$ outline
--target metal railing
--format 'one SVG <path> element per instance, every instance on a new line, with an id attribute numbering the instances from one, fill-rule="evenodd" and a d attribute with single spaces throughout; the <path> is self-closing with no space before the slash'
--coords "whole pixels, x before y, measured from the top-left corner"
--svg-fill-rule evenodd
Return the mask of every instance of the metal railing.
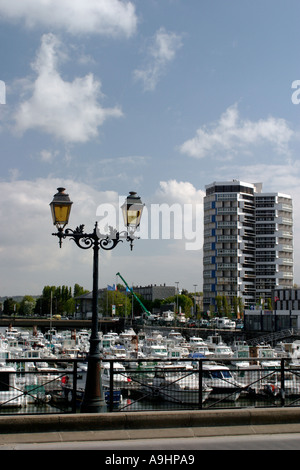
<path id="1" fill-rule="evenodd" d="M 108 411 L 131 411 L 181 409 L 195 409 L 261 407 L 271 406 L 273 407 L 300 406 L 300 366 L 294 366 L 289 359 L 267 359 L 245 358 L 240 360 L 224 359 L 217 362 L 204 359 L 188 360 L 171 360 L 159 361 L 147 360 L 136 362 L 137 367 L 133 368 L 128 361 L 120 361 L 118 366 L 114 360 L 108 361 L 110 365 L 110 399 L 108 403 Z M 118 390 L 121 394 L 120 404 L 113 402 L 113 392 Z"/>
<path id="2" fill-rule="evenodd" d="M 68 412 L 76 412 L 77 406 L 76 396 L 78 375 L 78 364 L 83 363 L 84 359 L 66 359 L 62 360 L 52 359 L 18 359 L 13 358 L 6 361 L 5 366 L 2 362 L 0 365 L 0 414 L 42 414 Z M 68 402 L 63 392 L 64 384 L 72 377 L 72 400 Z"/>
<path id="3" fill-rule="evenodd" d="M 141 411 L 154 410 L 213 409 L 255 407 L 285 407 L 300 406 L 300 365 L 295 365 L 287 358 L 258 359 L 253 357 L 240 359 L 224 359 L 213 362 L 207 359 L 165 360 L 146 359 L 142 360 L 122 360 L 106 359 L 102 364 L 102 386 L 105 399 L 107 412 Z M 13 359 L 0 369 L 0 414 L 28 414 L 75 413 L 80 411 L 80 403 L 83 397 L 86 376 L 85 359 L 47 359 L 47 365 L 42 359 L 31 361 L 20 359 Z"/>

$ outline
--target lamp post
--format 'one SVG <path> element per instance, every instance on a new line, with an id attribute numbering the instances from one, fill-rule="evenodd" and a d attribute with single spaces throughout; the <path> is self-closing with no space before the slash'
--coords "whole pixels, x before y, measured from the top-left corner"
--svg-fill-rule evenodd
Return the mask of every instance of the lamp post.
<path id="1" fill-rule="evenodd" d="M 72 204 L 69 197 L 65 192 L 65 188 L 58 188 L 58 193 L 54 195 L 53 199 L 50 205 L 53 220 L 53 224 L 57 227 L 57 232 L 51 235 L 59 237 L 59 246 L 62 247 L 62 240 L 66 238 L 70 238 L 82 249 L 93 248 L 93 286 L 92 309 L 92 324 L 90 340 L 90 348 L 88 358 L 88 366 L 84 398 L 81 407 L 81 412 L 92 413 L 98 413 L 103 411 L 105 403 L 102 390 L 101 381 L 101 368 L 100 341 L 98 331 L 98 279 L 99 249 L 110 250 L 114 248 L 125 239 L 129 242 L 132 250 L 135 231 L 139 226 L 144 205 L 139 197 L 133 192 L 131 192 L 122 206 L 124 221 L 128 231 L 119 232 L 111 227 L 109 235 L 104 235 L 100 233 L 96 221 L 93 233 L 84 233 L 84 225 L 78 226 L 75 230 L 69 229 L 63 230 L 68 223 Z"/>
<path id="2" fill-rule="evenodd" d="M 175 281 L 175 284 L 177 284 L 176 294 L 177 298 L 177 303 L 176 301 L 177 305 L 177 315 L 178 313 L 178 295 L 179 291 L 178 287 L 179 283 L 178 281 Z"/>
<path id="3" fill-rule="evenodd" d="M 194 316 L 195 318 L 197 313 L 196 302 L 196 289 L 197 285 L 195 284 L 193 285 L 195 289 L 194 305 Z"/>

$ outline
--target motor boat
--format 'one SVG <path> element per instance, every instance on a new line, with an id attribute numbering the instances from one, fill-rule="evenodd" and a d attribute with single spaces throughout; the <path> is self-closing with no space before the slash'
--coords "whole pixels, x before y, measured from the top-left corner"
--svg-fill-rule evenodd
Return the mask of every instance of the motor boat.
<path id="1" fill-rule="evenodd" d="M 6 365 L 2 363 L 0 365 L 0 408 L 19 408 L 27 405 L 27 396 L 22 389 L 17 386 L 16 381 L 16 370 L 14 367 Z"/>
<path id="2" fill-rule="evenodd" d="M 215 363 L 204 362 L 202 366 L 203 370 L 203 382 L 210 388 L 212 388 L 212 391 L 210 395 L 210 398 L 227 401 L 236 401 L 239 397 L 244 388 L 243 384 L 237 382 L 233 375 L 232 371 L 226 366 Z"/>
<path id="3" fill-rule="evenodd" d="M 166 401 L 184 404 L 196 405 L 199 404 L 200 397 L 199 388 L 199 379 L 197 371 L 193 368 L 185 364 L 162 364 L 155 367 L 155 374 L 151 384 L 152 394 L 158 396 Z M 203 383 L 202 391 L 201 393 L 202 403 L 206 401 L 213 389 Z"/>

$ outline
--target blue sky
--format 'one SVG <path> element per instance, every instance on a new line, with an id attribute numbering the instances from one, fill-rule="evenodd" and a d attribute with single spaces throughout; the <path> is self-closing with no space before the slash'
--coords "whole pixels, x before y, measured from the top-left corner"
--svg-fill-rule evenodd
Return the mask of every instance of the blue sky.
<path id="1" fill-rule="evenodd" d="M 51 0 L 44 2 L 37 0 L 0 0 L 0 78 L 6 86 L 5 104 L 0 104 L 1 172 L 0 295 L 40 294 L 44 285 L 80 284 L 89 289 L 92 285 L 92 254 L 79 249 L 67 240 L 59 251 L 50 218 L 49 204 L 58 186 L 65 186 L 73 202 L 70 224 L 73 228 L 82 223 L 90 230 L 97 219 L 97 208 L 105 203 L 118 205 L 120 197 L 136 190 L 146 204 L 148 225 L 150 209 L 154 204 L 179 205 L 183 209 L 185 203 L 196 209 L 190 219 L 191 227 L 198 227 L 205 186 L 213 181 L 239 179 L 249 182 L 263 182 L 264 191 L 276 191 L 292 195 L 294 202 L 295 283 L 300 283 L 298 202 L 300 194 L 299 136 L 300 108 L 295 81 L 300 80 L 300 62 L 298 50 L 300 5 L 298 1 L 264 0 L 257 2 L 245 0 Z M 115 273 L 120 272 L 130 284 L 169 284 L 192 290 L 202 288 L 202 250 L 198 243 L 188 250 L 186 237 L 155 238 L 146 233 L 130 253 L 128 244 L 123 243 L 110 253 L 101 253 L 100 286 L 116 282 Z"/>

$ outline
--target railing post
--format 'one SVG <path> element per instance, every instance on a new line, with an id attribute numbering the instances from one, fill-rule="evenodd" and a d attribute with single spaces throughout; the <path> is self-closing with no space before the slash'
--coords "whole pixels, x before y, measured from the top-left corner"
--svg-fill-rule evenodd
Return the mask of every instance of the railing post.
<path id="1" fill-rule="evenodd" d="M 199 377 L 198 375 L 199 383 L 199 394 L 198 398 L 199 400 L 198 405 L 199 409 L 202 409 L 203 397 L 203 384 L 202 375 L 203 369 L 202 364 L 203 366 L 203 360 L 201 359 L 199 359 L 198 369 L 199 371 Z"/>
<path id="2" fill-rule="evenodd" d="M 281 362 L 281 406 L 284 407 L 285 405 L 285 361 L 282 357 Z"/>
<path id="3" fill-rule="evenodd" d="M 110 364 L 110 379 L 109 396 L 109 411 L 112 412 L 114 412 L 113 411 L 114 395 L 113 397 L 114 389 L 113 385 L 114 379 L 114 371 L 113 364 L 114 366 L 114 361 L 111 361 Z"/>
<path id="4" fill-rule="evenodd" d="M 73 382 L 72 401 L 72 409 L 73 413 L 76 413 L 77 401 L 77 361 L 74 361 L 73 366 Z"/>

